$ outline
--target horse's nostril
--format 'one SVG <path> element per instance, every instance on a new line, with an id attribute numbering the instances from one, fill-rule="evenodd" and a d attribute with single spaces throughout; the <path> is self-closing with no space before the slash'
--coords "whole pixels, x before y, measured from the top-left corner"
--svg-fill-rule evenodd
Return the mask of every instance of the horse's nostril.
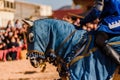
<path id="1" fill-rule="evenodd" d="M 33 67 L 38 68 L 39 66 L 39 62 L 34 59 L 30 59 L 30 62 Z"/>
<path id="2" fill-rule="evenodd" d="M 25 58 L 28 59 L 28 57 Z"/>

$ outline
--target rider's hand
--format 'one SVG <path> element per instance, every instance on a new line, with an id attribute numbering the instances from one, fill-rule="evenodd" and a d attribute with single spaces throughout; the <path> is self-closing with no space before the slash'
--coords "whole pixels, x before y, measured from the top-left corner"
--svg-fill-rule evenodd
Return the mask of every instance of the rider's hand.
<path id="1" fill-rule="evenodd" d="M 99 19 L 97 19 L 92 22 L 86 23 L 86 25 L 83 25 L 82 29 L 83 27 L 83 29 L 88 31 L 95 30 L 96 30 L 97 26 L 99 22 Z"/>

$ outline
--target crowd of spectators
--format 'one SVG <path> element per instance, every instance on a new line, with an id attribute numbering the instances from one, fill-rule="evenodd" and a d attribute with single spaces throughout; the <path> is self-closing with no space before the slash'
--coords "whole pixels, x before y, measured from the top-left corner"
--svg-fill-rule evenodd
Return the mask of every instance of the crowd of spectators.
<path id="1" fill-rule="evenodd" d="M 23 23 L 21 22 L 23 21 L 17 20 L 14 22 L 14 26 L 11 21 L 8 21 L 8 24 L 5 26 L 7 27 L 5 27 L 1 30 L 0 31 L 0 50 L 5 50 L 17 47 L 21 47 L 22 50 L 27 48 L 26 43 L 26 39 L 27 25 Z M 13 53 L 14 52 L 10 53 L 13 54 Z"/>
<path id="2" fill-rule="evenodd" d="M 20 47 L 21 49 L 22 50 L 27 48 L 26 40 L 27 26 L 27 25 L 20 20 L 16 20 L 16 21 L 12 23 L 12 22 L 10 19 L 6 25 L 6 27 L 2 28 L 0 31 L 0 50 L 7 50 L 13 48 Z M 79 25 L 80 19 L 80 17 L 72 16 L 68 16 L 70 15 L 63 17 L 63 21 L 64 20 L 71 23 L 76 26 L 79 27 L 80 23 Z M 16 52 L 11 52 L 7 53 L 10 55 L 14 55 L 15 54 L 16 56 Z"/>

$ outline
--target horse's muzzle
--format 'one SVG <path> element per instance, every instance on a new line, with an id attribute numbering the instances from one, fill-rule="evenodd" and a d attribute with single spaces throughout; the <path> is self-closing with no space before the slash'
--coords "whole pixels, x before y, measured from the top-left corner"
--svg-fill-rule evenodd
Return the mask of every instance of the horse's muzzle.
<path id="1" fill-rule="evenodd" d="M 36 68 L 43 64 L 45 61 L 45 56 L 42 55 L 35 51 L 36 52 L 32 51 L 33 52 L 30 51 L 29 53 L 29 50 L 26 56 L 27 59 L 30 59 L 30 62 L 32 66 Z"/>

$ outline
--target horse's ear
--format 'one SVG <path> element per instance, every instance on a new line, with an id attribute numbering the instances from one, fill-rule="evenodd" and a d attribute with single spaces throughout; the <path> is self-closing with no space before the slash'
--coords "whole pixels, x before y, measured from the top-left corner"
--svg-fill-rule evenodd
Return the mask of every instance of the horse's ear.
<path id="1" fill-rule="evenodd" d="M 30 27 L 34 26 L 33 25 L 33 21 L 27 20 L 23 20 L 25 19 L 21 20 Z"/>

